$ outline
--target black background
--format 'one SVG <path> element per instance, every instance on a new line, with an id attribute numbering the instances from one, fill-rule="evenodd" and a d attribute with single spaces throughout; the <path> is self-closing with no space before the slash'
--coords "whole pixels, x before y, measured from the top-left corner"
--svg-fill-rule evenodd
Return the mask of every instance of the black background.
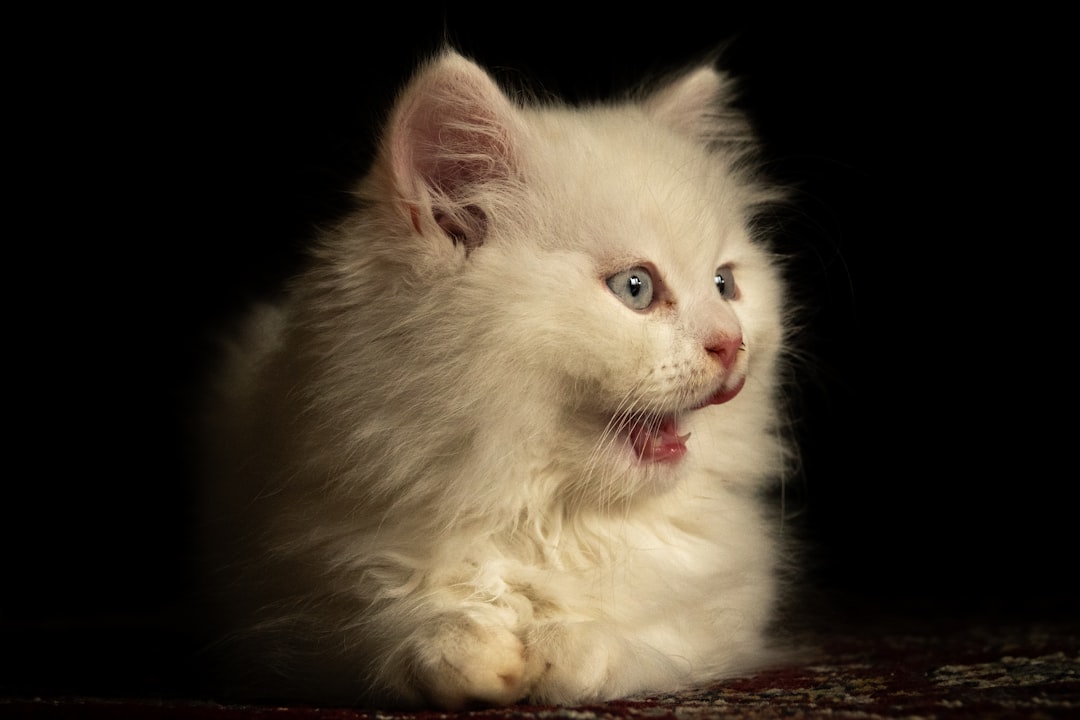
<path id="1" fill-rule="evenodd" d="M 1064 134 L 1073 82 L 1062 75 L 1076 59 L 1056 33 L 1065 18 L 1025 13 L 973 16 L 751 12 L 666 6 L 648 13 L 521 6 L 490 12 L 416 6 L 363 15 L 278 12 L 34 17 L 11 25 L 17 41 L 9 88 L 7 281 L 8 459 L 0 505 L 4 530 L 0 603 L 6 683 L 18 691 L 52 685 L 107 692 L 148 674 L 168 685 L 176 642 L 157 633 L 182 614 L 187 585 L 191 488 L 187 428 L 219 323 L 295 269 L 305 239 L 346 207 L 345 189 L 365 169 L 380 119 L 418 61 L 448 39 L 504 79 L 575 100 L 598 98 L 727 46 L 722 64 L 743 80 L 743 103 L 767 145 L 770 173 L 798 188 L 777 240 L 797 257 L 792 270 L 805 315 L 795 421 L 803 447 L 804 472 L 790 487 L 791 531 L 805 536 L 807 578 L 818 600 L 913 613 L 1006 613 L 1026 618 L 1075 608 L 1072 323 L 1072 139 Z"/>

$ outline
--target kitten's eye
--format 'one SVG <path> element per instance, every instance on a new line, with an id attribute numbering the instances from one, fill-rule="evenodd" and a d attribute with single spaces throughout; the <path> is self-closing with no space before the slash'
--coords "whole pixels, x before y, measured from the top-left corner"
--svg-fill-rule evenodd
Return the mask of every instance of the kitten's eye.
<path id="1" fill-rule="evenodd" d="M 732 268 L 728 266 L 724 266 L 717 269 L 714 281 L 722 297 L 726 299 L 735 299 L 738 293 Z"/>
<path id="2" fill-rule="evenodd" d="M 651 304 L 653 296 L 653 281 L 649 271 L 642 267 L 634 267 L 607 278 L 606 283 L 613 293 L 628 307 L 635 310 L 643 310 Z"/>

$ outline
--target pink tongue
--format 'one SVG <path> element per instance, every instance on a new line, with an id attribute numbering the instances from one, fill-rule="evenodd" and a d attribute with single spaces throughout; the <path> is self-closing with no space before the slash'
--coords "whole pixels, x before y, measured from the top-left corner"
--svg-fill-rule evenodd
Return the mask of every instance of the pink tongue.
<path id="1" fill-rule="evenodd" d="M 685 441 L 689 438 L 689 434 L 680 436 L 677 432 L 677 423 L 673 416 L 662 418 L 658 423 L 654 418 L 634 425 L 628 430 L 631 444 L 639 459 L 646 462 L 669 462 L 678 460 L 687 452 Z"/>
<path id="2" fill-rule="evenodd" d="M 745 383 L 745 378 L 740 378 L 734 386 L 726 389 L 722 388 L 705 401 L 692 409 L 699 409 L 714 404 L 721 404 L 727 402 L 735 397 L 742 389 Z"/>

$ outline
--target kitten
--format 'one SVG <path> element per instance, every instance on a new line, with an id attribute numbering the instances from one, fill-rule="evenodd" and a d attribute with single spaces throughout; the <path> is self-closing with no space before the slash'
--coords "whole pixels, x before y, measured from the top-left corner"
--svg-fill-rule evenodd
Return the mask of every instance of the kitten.
<path id="1" fill-rule="evenodd" d="M 782 474 L 787 451 L 779 432 L 778 390 L 785 333 L 782 283 L 774 256 L 753 233 L 755 218 L 780 195 L 754 175 L 748 124 L 729 106 L 730 81 L 708 65 L 693 69 L 642 98 L 579 109 L 552 103 L 521 106 L 470 60 L 448 50 L 421 69 L 397 100 L 353 214 L 320 238 L 310 263 L 280 305 L 259 308 L 221 375 L 219 406 L 211 425 L 208 547 L 217 554 L 219 610 L 227 628 L 233 680 L 248 693 L 330 702 L 455 709 L 476 704 L 540 703 L 572 704 L 682 688 L 753 669 L 771 657 L 765 632 L 777 594 L 777 530 L 760 497 Z"/>

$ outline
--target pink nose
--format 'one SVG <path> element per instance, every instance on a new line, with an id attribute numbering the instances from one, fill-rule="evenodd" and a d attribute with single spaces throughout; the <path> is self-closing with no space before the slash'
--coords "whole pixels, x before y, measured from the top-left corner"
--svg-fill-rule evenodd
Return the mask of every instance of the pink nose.
<path id="1" fill-rule="evenodd" d="M 715 338 L 706 346 L 706 350 L 709 354 L 717 359 L 726 370 L 730 370 L 736 361 L 738 353 L 742 345 L 742 339 L 740 335 L 735 337 L 719 337 Z"/>

